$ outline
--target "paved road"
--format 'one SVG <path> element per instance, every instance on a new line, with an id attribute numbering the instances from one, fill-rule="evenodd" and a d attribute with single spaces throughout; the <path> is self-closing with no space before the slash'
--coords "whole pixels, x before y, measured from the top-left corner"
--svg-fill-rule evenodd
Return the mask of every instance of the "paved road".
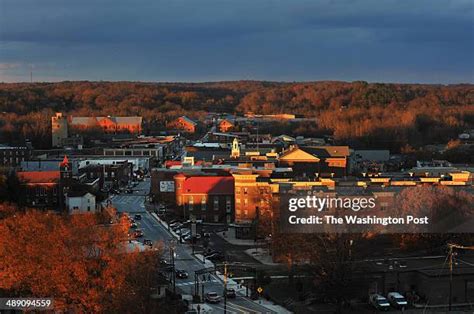
<path id="1" fill-rule="evenodd" d="M 170 253 L 169 246 L 173 238 L 169 232 L 149 213 L 145 209 L 145 197 L 148 193 L 150 189 L 150 180 L 146 179 L 134 188 L 134 193 L 128 194 L 113 195 L 110 199 L 119 212 L 126 212 L 132 214 L 140 213 L 143 217 L 137 223 L 144 233 L 144 238 L 152 240 L 154 242 L 161 241 L 165 247 L 164 252 L 164 257 L 169 259 Z M 175 265 L 176 269 L 182 269 L 187 271 L 190 275 L 188 279 L 176 279 L 176 287 L 182 294 L 194 295 L 194 272 L 203 268 L 203 263 L 199 261 L 193 256 L 189 245 L 176 243 L 175 254 Z M 240 295 L 235 299 L 227 301 L 227 313 L 275 313 L 247 298 L 244 296 Z M 211 280 L 204 283 L 204 293 L 213 291 L 220 294 L 223 290 L 223 284 L 216 276 L 211 275 Z M 214 313 L 224 313 L 223 302 L 219 304 L 211 305 Z"/>

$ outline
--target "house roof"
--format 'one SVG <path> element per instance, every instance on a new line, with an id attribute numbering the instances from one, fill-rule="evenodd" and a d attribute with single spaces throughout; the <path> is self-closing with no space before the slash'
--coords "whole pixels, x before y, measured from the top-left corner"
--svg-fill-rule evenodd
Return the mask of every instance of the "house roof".
<path id="1" fill-rule="evenodd" d="M 349 148 L 348 146 L 301 146 L 300 149 L 315 156 L 326 158 L 331 157 L 346 157 L 350 155 Z"/>
<path id="2" fill-rule="evenodd" d="M 186 122 L 192 124 L 192 125 L 196 125 L 198 124 L 186 116 L 182 116 L 177 119 L 182 119 L 186 121 Z"/>
<path id="3" fill-rule="evenodd" d="M 70 191 L 67 193 L 67 197 L 69 198 L 78 197 L 83 197 L 88 194 L 89 194 L 95 197 L 95 195 L 85 190 L 80 191 L 78 190 L 74 191 Z"/>
<path id="4" fill-rule="evenodd" d="M 234 193 L 234 178 L 231 176 L 187 176 L 182 174 L 174 177 L 179 178 L 185 177 L 182 190 L 183 190 L 183 193 L 198 194 L 213 194 L 228 195 Z"/>
<path id="5" fill-rule="evenodd" d="M 100 121 L 107 120 L 119 125 L 123 124 L 126 125 L 140 124 L 141 126 L 142 121 L 142 117 L 138 116 L 119 117 L 109 116 L 111 117 L 100 116 L 98 117 L 72 117 L 71 120 L 71 124 L 73 125 L 77 125 L 96 126 L 98 125 Z"/>
<path id="6" fill-rule="evenodd" d="M 53 183 L 57 182 L 59 180 L 60 176 L 60 171 L 24 171 L 22 172 L 18 172 L 17 174 L 19 179 L 24 182 L 32 184 Z"/>

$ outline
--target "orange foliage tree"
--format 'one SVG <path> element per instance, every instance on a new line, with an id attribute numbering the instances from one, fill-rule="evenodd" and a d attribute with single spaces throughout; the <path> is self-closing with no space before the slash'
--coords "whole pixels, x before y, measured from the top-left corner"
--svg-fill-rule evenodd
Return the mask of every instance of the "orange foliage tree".
<path id="1" fill-rule="evenodd" d="M 99 225 L 95 215 L 89 214 L 66 216 L 30 210 L 23 212 L 14 212 L 12 207 L 0 204 L 0 244 L 0 291 L 6 291 L 9 296 L 18 296 L 51 297 L 55 299 L 55 310 L 72 310 L 83 313 L 94 312 L 132 312 L 130 305 L 135 309 L 150 306 L 148 298 L 154 283 L 153 279 L 159 266 L 159 251 L 152 251 L 144 253 L 130 252 L 127 248 L 127 223 L 124 219 L 113 225 Z M 137 273 L 135 265 L 140 265 L 140 272 L 147 274 L 150 279 L 139 284 L 132 280 Z M 148 312 L 143 309 L 135 312 Z M 149 293 L 143 294 L 143 289 Z"/>

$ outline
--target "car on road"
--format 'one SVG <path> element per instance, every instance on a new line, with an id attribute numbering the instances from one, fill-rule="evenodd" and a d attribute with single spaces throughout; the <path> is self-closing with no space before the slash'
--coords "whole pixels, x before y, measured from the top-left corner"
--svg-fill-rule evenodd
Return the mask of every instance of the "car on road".
<path id="1" fill-rule="evenodd" d="M 215 292 L 207 292 L 205 296 L 205 301 L 209 303 L 216 303 L 214 304 L 220 303 L 221 297 Z"/>
<path id="2" fill-rule="evenodd" d="M 129 225 L 131 226 L 129 227 L 134 229 L 138 227 L 137 223 L 133 222 Z"/>
<path id="3" fill-rule="evenodd" d="M 173 221 L 175 222 L 171 222 L 169 225 L 169 227 L 173 229 L 174 228 L 178 226 L 182 226 L 181 222 L 177 221 Z"/>
<path id="4" fill-rule="evenodd" d="M 235 289 L 231 288 L 227 288 L 226 291 L 226 297 L 229 298 L 236 298 L 236 293 Z"/>
<path id="5" fill-rule="evenodd" d="M 153 242 L 149 239 L 144 239 L 144 245 L 147 245 L 151 247 L 152 245 L 153 247 Z"/>
<path id="6" fill-rule="evenodd" d="M 387 298 L 391 305 L 395 308 L 400 309 L 404 308 L 408 305 L 407 301 L 404 296 L 397 292 L 390 292 L 389 294 L 388 292 Z"/>
<path id="7" fill-rule="evenodd" d="M 143 237 L 144 235 L 143 231 L 140 229 L 136 229 L 133 234 L 134 237 L 137 238 Z"/>
<path id="8" fill-rule="evenodd" d="M 375 308 L 380 311 L 388 311 L 390 308 L 390 304 L 388 300 L 383 296 L 379 294 L 371 294 L 369 298 L 369 303 Z"/>
<path id="9" fill-rule="evenodd" d="M 174 227 L 171 227 L 171 231 L 172 229 L 175 233 L 178 229 L 179 230 L 184 226 L 181 224 L 177 224 L 179 225 L 175 225 Z"/>
<path id="10" fill-rule="evenodd" d="M 130 194 L 134 193 L 133 192 L 133 190 L 132 189 L 129 189 L 125 190 L 125 193 Z"/>
<path id="11" fill-rule="evenodd" d="M 180 236 L 185 236 L 191 233 L 191 230 L 190 230 L 186 228 L 180 228 L 182 229 L 178 229 L 176 232 L 176 233 L 182 235 Z"/>
<path id="12" fill-rule="evenodd" d="M 142 218 L 141 214 L 135 214 L 134 217 L 135 220 L 141 220 Z"/>
<path id="13" fill-rule="evenodd" d="M 175 273 L 177 278 L 180 279 L 185 279 L 189 277 L 188 271 L 187 273 L 185 270 L 176 270 Z"/>

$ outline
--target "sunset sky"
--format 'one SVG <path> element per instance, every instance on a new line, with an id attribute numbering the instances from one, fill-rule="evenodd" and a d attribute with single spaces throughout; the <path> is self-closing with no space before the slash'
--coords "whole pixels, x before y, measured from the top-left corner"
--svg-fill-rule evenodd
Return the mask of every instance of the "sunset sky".
<path id="1" fill-rule="evenodd" d="M 183 81 L 206 81 L 247 79 L 281 81 L 343 80 L 347 81 L 360 80 L 386 82 L 453 83 L 474 82 L 474 0 L 468 0 L 320 0 L 240 0 L 236 1 L 220 0 L 172 0 L 168 1 L 152 0 L 73 0 L 0 0 L 0 82 L 30 81 L 30 67 L 35 81 L 89 80 Z"/>

